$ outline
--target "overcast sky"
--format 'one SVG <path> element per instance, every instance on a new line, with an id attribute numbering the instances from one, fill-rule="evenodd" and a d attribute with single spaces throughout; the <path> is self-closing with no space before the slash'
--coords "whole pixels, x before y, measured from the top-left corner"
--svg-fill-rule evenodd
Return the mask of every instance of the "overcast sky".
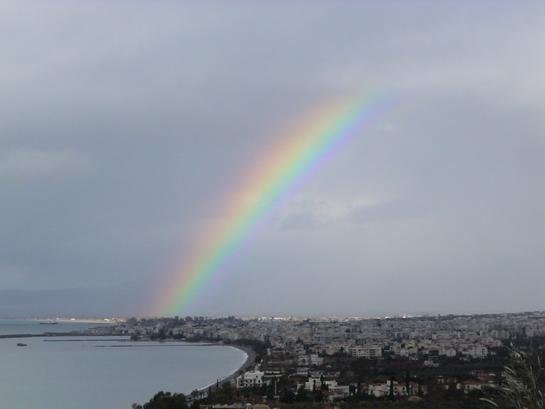
<path id="1" fill-rule="evenodd" d="M 240 177 L 287 124 L 328 99 L 366 90 L 396 94 L 397 106 L 360 135 L 286 202 L 225 272 L 221 285 L 207 285 L 187 314 L 369 314 L 519 311 L 545 308 L 545 2 L 365 1 L 184 2 L 170 1 L 0 1 L 0 316 L 39 314 L 147 314 L 154 295 L 211 218 L 217 217 L 223 195 L 237 187 Z"/>

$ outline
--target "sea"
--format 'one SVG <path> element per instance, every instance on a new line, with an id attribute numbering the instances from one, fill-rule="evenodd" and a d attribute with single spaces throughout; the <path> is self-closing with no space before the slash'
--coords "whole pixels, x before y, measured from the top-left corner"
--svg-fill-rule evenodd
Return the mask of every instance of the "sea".
<path id="1" fill-rule="evenodd" d="M 248 356 L 234 347 L 176 342 L 132 342 L 126 337 L 95 337 L 66 336 L 62 337 L 0 338 L 0 407 L 9 409 L 130 409 L 133 403 L 146 403 L 158 390 L 185 393 L 213 384 L 219 379 L 225 378 L 240 368 Z M 74 322 L 61 322 L 56 325 L 41 324 L 33 320 L 0 320 L 0 334 L 40 334 L 46 332 L 66 332 L 82 330 L 98 324 Z M 27 346 L 17 346 L 20 342 Z"/>

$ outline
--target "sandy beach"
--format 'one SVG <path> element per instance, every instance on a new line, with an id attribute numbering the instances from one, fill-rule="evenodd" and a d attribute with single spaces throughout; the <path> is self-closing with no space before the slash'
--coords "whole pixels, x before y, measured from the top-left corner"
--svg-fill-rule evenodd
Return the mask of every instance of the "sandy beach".
<path id="1" fill-rule="evenodd" d="M 206 345 L 213 345 L 228 346 L 239 350 L 246 354 L 246 358 L 243 364 L 235 371 L 229 375 L 224 378 L 219 379 L 219 387 L 230 382 L 240 374 L 246 370 L 254 366 L 256 353 L 253 349 L 247 346 L 233 345 L 226 344 L 222 343 L 210 343 Z M 218 381 L 197 390 L 199 392 L 203 392 L 216 389 L 218 386 Z"/>

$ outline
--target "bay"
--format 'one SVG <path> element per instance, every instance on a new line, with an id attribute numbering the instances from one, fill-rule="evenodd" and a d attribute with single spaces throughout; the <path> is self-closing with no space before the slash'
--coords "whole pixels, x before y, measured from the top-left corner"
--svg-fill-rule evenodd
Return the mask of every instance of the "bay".
<path id="1" fill-rule="evenodd" d="M 0 339 L 0 406 L 13 409 L 129 409 L 133 402 L 143 403 L 148 400 L 159 390 L 188 393 L 195 389 L 207 386 L 235 372 L 245 362 L 246 354 L 236 348 L 217 345 L 202 345 L 179 342 L 132 342 L 126 337 L 37 337 Z M 60 331 L 69 331 L 82 325 L 68 323 Z M 0 333 L 7 334 L 6 323 L 2 321 Z M 21 342 L 28 346 L 16 346 Z"/>
<path id="2" fill-rule="evenodd" d="M 49 332 L 64 332 L 79 331 L 98 326 L 109 325 L 104 323 L 72 321 L 59 321 L 55 324 L 52 324 L 47 321 L 35 320 L 11 319 L 0 319 L 0 335 L 19 334 L 39 334 Z"/>

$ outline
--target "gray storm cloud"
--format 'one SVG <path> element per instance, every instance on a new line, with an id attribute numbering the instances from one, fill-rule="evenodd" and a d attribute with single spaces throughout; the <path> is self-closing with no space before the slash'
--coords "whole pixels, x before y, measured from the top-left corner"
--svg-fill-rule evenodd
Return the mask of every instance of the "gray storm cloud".
<path id="1" fill-rule="evenodd" d="M 219 212 L 223 193 L 236 190 L 239 178 L 282 129 L 310 107 L 334 97 L 369 91 L 395 93 L 398 103 L 382 120 L 354 141 L 281 207 L 231 264 L 203 290 L 189 313 L 216 314 L 351 314 L 502 311 L 543 309 L 545 224 L 545 46 L 545 6 L 537 2 L 498 3 L 494 2 L 244 2 L 24 2 L 0 2 L 2 64 L 0 83 L 0 315 L 57 314 L 145 314 L 154 295 L 196 240 L 202 227 Z"/>

